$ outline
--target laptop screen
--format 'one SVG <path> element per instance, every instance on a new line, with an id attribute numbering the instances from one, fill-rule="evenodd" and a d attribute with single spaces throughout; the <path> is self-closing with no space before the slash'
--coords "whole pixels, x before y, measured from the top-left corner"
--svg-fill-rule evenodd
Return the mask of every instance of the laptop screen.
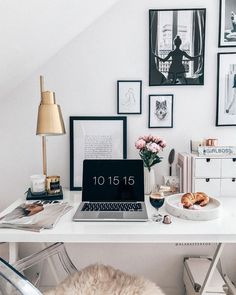
<path id="1" fill-rule="evenodd" d="M 144 183 L 143 160 L 84 160 L 83 165 L 83 174 L 82 201 L 105 202 L 124 202 L 129 201 L 133 202 L 138 201 L 144 201 Z"/>

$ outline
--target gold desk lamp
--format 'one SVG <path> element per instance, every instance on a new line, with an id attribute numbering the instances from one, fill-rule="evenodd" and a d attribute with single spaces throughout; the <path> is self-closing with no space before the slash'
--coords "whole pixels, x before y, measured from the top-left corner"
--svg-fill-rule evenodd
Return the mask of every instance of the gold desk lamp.
<path id="1" fill-rule="evenodd" d="M 41 101 L 38 110 L 37 128 L 36 135 L 42 135 L 42 143 L 43 165 L 43 174 L 47 177 L 47 172 L 46 149 L 46 136 L 58 135 L 62 135 L 66 133 L 63 119 L 61 111 L 60 106 L 56 104 L 55 93 L 51 91 L 44 91 L 44 80 L 43 76 L 40 76 L 40 83 Z"/>

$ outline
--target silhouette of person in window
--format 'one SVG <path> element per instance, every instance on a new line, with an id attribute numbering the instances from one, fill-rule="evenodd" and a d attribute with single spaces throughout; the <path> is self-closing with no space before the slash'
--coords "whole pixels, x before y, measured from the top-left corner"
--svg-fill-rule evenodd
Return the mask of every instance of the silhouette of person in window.
<path id="1" fill-rule="evenodd" d="M 176 84 L 178 83 L 183 84 L 187 84 L 185 73 L 186 71 L 184 66 L 182 62 L 183 61 L 183 57 L 185 57 L 190 60 L 194 60 L 202 55 L 195 56 L 193 57 L 189 55 L 184 51 L 180 49 L 182 42 L 181 38 L 177 35 L 174 40 L 175 49 L 172 51 L 170 51 L 168 55 L 164 58 L 162 58 L 154 54 L 160 61 L 165 62 L 172 58 L 172 62 L 170 66 L 167 79 L 172 82 L 170 83 L 172 84 Z"/>

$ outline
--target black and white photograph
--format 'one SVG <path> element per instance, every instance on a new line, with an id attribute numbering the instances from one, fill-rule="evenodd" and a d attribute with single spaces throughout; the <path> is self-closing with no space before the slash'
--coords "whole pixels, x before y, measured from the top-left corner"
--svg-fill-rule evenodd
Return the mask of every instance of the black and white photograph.
<path id="1" fill-rule="evenodd" d="M 142 105 L 142 81 L 140 80 L 118 80 L 117 83 L 117 113 L 120 114 L 141 114 L 142 110 L 141 111 Z"/>
<path id="2" fill-rule="evenodd" d="M 217 109 L 216 122 L 216 126 L 236 126 L 236 52 L 229 53 L 218 53 L 218 79 L 217 83 L 218 87 L 217 92 Z"/>
<path id="3" fill-rule="evenodd" d="M 72 116 L 70 119 L 70 190 L 82 190 L 83 159 L 127 159 L 127 118 L 124 116 Z"/>
<path id="4" fill-rule="evenodd" d="M 173 95 L 171 94 L 167 94 L 163 95 L 149 95 L 149 122 L 148 127 L 151 128 L 173 128 Z"/>
<path id="5" fill-rule="evenodd" d="M 205 25 L 206 9 L 170 9 L 166 10 L 149 10 L 149 86 L 185 85 L 204 85 L 204 59 L 205 37 Z"/>
<path id="6" fill-rule="evenodd" d="M 236 45 L 236 1 L 234 0 L 220 0 L 220 10 L 219 8 L 220 13 L 219 20 L 220 18 L 219 33 L 219 47 L 235 47 Z"/>

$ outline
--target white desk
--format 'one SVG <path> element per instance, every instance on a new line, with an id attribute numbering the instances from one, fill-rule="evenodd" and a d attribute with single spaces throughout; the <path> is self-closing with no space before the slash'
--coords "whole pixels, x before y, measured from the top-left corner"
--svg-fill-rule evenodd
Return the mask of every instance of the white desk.
<path id="1" fill-rule="evenodd" d="M 199 222 L 180 219 L 172 216 L 172 224 L 167 225 L 159 222 L 155 222 L 151 220 L 152 213 L 158 213 L 150 204 L 148 198 L 146 198 L 146 204 L 150 221 L 146 222 L 72 222 L 72 218 L 81 200 L 81 193 L 64 190 L 64 200 L 69 202 L 73 206 L 72 210 L 62 217 L 54 229 L 48 230 L 44 230 L 39 233 L 20 230 L 8 229 L 0 229 L 0 242 L 9 242 L 12 260 L 16 259 L 17 251 L 17 243 L 22 242 L 38 242 L 42 243 L 53 242 L 78 243 L 173 243 L 186 242 L 190 243 L 199 242 L 207 242 L 219 244 L 215 252 L 213 261 L 207 275 L 203 286 L 199 294 L 205 294 L 206 289 L 223 249 L 224 243 L 236 243 L 236 197 L 225 197 L 221 199 L 223 205 L 222 212 L 222 216 L 218 219 L 210 221 L 203 221 Z M 0 214 L 0 217 L 4 215 L 23 202 L 23 197 L 15 202 Z M 158 212 L 164 215 L 167 214 L 163 206 Z"/>
<path id="2" fill-rule="evenodd" d="M 168 225 L 158 222 L 149 221 L 147 222 L 72 222 L 72 218 L 81 200 L 81 193 L 64 190 L 64 200 L 73 205 L 73 209 L 60 219 L 60 220 L 53 230 L 43 230 L 39 233 L 20 230 L 8 229 L 0 229 L 0 242 L 56 242 L 79 243 L 169 243 L 186 242 L 190 243 L 199 242 L 224 243 L 236 243 L 236 197 L 226 197 L 221 199 L 223 205 L 221 218 L 215 220 L 198 222 L 194 221 L 184 220 L 172 216 L 172 224 Z M 24 201 L 19 199 L 1 213 L 0 217 Z M 146 202 L 149 217 L 157 212 L 150 204 L 147 197 Z M 163 206 L 160 210 L 161 215 L 167 214 Z"/>

